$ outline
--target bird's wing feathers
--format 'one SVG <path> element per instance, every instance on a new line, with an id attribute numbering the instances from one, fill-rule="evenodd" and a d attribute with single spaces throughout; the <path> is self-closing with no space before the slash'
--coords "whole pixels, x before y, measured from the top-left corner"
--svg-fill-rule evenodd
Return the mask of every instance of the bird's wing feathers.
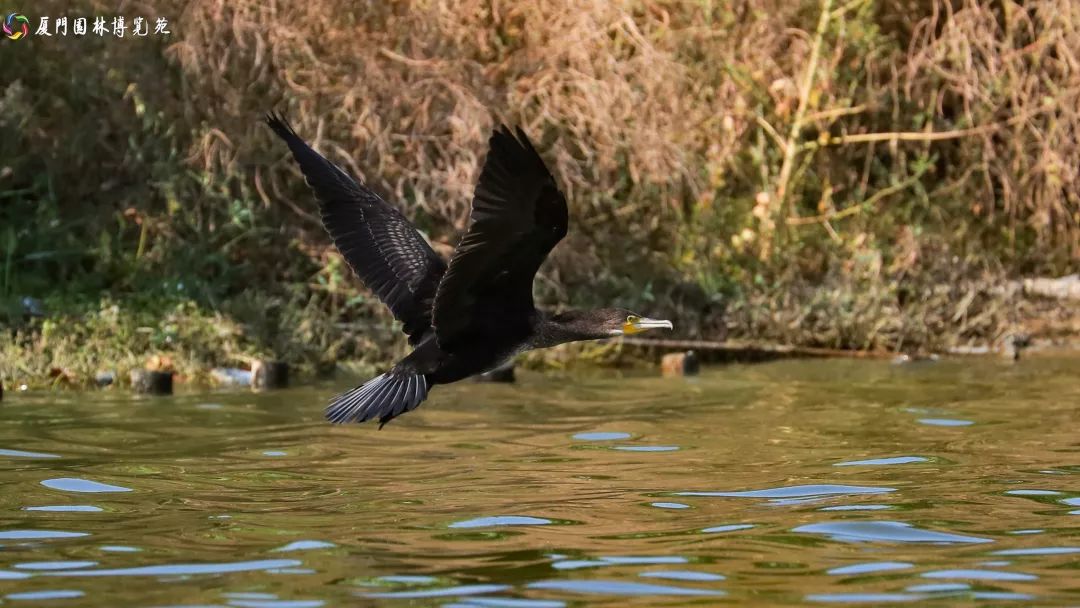
<path id="1" fill-rule="evenodd" d="M 282 117 L 270 113 L 266 122 L 287 144 L 319 201 L 323 224 L 338 249 L 354 271 L 404 325 L 404 330 L 414 345 L 431 326 L 431 311 L 438 283 L 448 267 L 401 213 L 311 148 L 299 137 Z"/>
<path id="2" fill-rule="evenodd" d="M 490 149 L 477 185 L 472 203 L 470 227 L 458 246 L 438 287 L 433 310 L 433 324 L 440 347 L 449 352 L 466 339 L 476 323 L 492 313 L 530 315 L 533 311 L 532 284 L 537 270 L 553 247 L 566 235 L 568 224 L 567 202 L 544 163 L 520 128 L 514 134 L 503 125 L 489 138 Z"/>

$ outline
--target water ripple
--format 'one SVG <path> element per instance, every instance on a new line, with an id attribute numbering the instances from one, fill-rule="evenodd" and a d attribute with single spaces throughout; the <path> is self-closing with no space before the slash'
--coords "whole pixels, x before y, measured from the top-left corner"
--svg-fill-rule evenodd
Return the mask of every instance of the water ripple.
<path id="1" fill-rule="evenodd" d="M 61 570 L 87 568 L 97 565 L 97 562 L 91 561 L 49 561 L 45 562 L 27 562 L 14 565 L 14 568 L 22 570 L 36 570 L 40 571 Z"/>
<path id="2" fill-rule="evenodd" d="M 719 533 L 735 531 L 749 529 L 755 526 L 752 524 L 729 524 L 727 525 L 723 525 L 706 528 L 700 531 L 704 533 Z"/>
<path id="3" fill-rule="evenodd" d="M 49 459 L 61 458 L 61 456 L 54 454 L 28 451 L 9 449 L 0 449 L 0 456 L 4 456 L 18 458 Z"/>
<path id="4" fill-rule="evenodd" d="M 56 478 L 41 481 L 41 485 L 52 489 L 64 491 L 84 493 L 102 493 L 129 492 L 133 491 L 131 488 L 77 478 Z"/>
<path id="5" fill-rule="evenodd" d="M 818 501 L 830 496 L 849 495 L 865 495 L 895 492 L 896 488 L 868 486 L 854 486 L 831 484 L 786 486 L 756 490 L 738 491 L 694 491 L 678 492 L 674 495 L 683 496 L 758 498 L 766 498 L 774 505 L 787 505 Z"/>
<path id="6" fill-rule="evenodd" d="M 99 548 L 103 551 L 107 552 L 126 553 L 138 552 L 141 550 L 139 548 L 135 547 L 120 545 L 104 545 Z"/>
<path id="7" fill-rule="evenodd" d="M 503 526 L 519 526 L 542 525 L 549 525 L 554 523 L 552 520 L 541 518 L 526 516 L 492 516 L 488 517 L 483 517 L 451 523 L 448 527 L 453 528 L 469 528 Z"/>
<path id="8" fill-rule="evenodd" d="M 338 546 L 333 543 L 329 542 L 313 540 L 301 540 L 299 541 L 295 541 L 273 550 L 275 552 L 283 552 L 331 548 Z"/>
<path id="9" fill-rule="evenodd" d="M 807 601 L 838 603 L 860 603 L 864 604 L 883 603 L 906 602 L 922 600 L 925 596 L 914 594 L 886 593 L 836 593 L 834 594 L 815 594 L 806 596 Z"/>
<path id="10" fill-rule="evenodd" d="M 913 568 L 914 564 L 903 562 L 870 562 L 866 563 L 856 564 L 834 568 L 827 570 L 827 574 L 836 575 L 863 574 L 875 572 L 904 569 Z"/>
<path id="11" fill-rule="evenodd" d="M 725 595 L 722 591 L 677 587 L 673 586 L 602 580 L 549 580 L 530 583 L 528 587 L 534 589 L 556 590 L 584 594 L 603 594 L 625 596 L 680 595 L 687 596 L 714 596 Z"/>
<path id="12" fill-rule="evenodd" d="M 724 576 L 717 574 L 703 572 L 691 571 L 669 570 L 671 571 L 652 571 L 639 573 L 640 577 L 699 582 L 709 582 L 725 580 Z"/>
<path id="13" fill-rule="evenodd" d="M 631 438 L 631 434 L 622 432 L 587 432 L 573 435 L 574 439 L 589 441 L 607 441 L 627 439 Z"/>
<path id="14" fill-rule="evenodd" d="M 923 573 L 921 576 L 925 578 L 963 579 L 978 580 L 1009 581 L 1026 581 L 1037 580 L 1037 576 L 1029 574 L 992 570 L 968 569 L 952 569 L 948 570 L 942 570 Z"/>
<path id="15" fill-rule="evenodd" d="M 559 570 L 568 570 L 595 567 L 631 565 L 683 564 L 689 562 L 685 557 L 677 556 L 603 556 L 595 559 L 579 560 L 564 560 L 553 562 L 552 567 Z"/>
<path id="16" fill-rule="evenodd" d="M 1002 600 L 1013 600 L 1020 601 L 1031 600 L 1036 597 L 1033 595 L 1024 593 L 1008 592 L 977 591 L 970 594 L 973 599 Z"/>
<path id="17" fill-rule="evenodd" d="M 412 575 L 390 575 L 377 578 L 380 582 L 385 582 L 407 584 L 432 584 L 438 581 L 438 579 L 430 576 Z"/>
<path id="18" fill-rule="evenodd" d="M 916 456 L 900 456 L 896 457 L 891 457 L 841 462 L 835 464 L 832 466 L 862 466 L 885 465 L 907 464 L 921 462 L 929 462 L 928 458 Z"/>
<path id="19" fill-rule="evenodd" d="M 86 594 L 78 590 L 46 590 L 42 591 L 12 593 L 5 596 L 6 599 L 13 600 L 30 600 L 37 601 L 59 599 L 70 599 L 82 597 Z"/>
<path id="20" fill-rule="evenodd" d="M 0 540 L 46 539 L 72 538 L 88 536 L 89 533 L 46 530 L 2 530 L 0 533 Z"/>
<path id="21" fill-rule="evenodd" d="M 321 600 L 291 600 L 269 599 L 233 599 L 228 602 L 229 606 L 233 606 L 237 608 L 318 608 L 327 604 Z"/>
<path id="22" fill-rule="evenodd" d="M 91 505 L 47 505 L 45 506 L 35 506 L 23 507 L 23 510 L 28 511 L 55 512 L 103 512 L 102 508 Z"/>
<path id="23" fill-rule="evenodd" d="M 190 564 L 169 564 L 124 568 L 51 572 L 46 574 L 61 576 L 100 577 L 105 576 L 163 576 L 217 574 L 251 571 L 262 571 L 272 569 L 299 566 L 303 562 L 289 559 L 279 559 L 277 560 L 262 560 L 235 562 Z"/>
<path id="24" fill-rule="evenodd" d="M 872 504 L 867 504 L 865 505 L 839 505 L 819 508 L 818 511 L 872 511 L 889 510 L 894 508 L 888 505 Z"/>
<path id="25" fill-rule="evenodd" d="M 1012 556 L 1039 555 L 1058 555 L 1080 553 L 1080 547 L 1036 547 L 1034 548 L 1010 549 L 995 551 L 993 555 Z"/>
<path id="26" fill-rule="evenodd" d="M 925 425 L 947 427 L 960 427 L 973 425 L 975 422 L 968 420 L 942 418 L 922 418 L 918 420 L 918 422 Z"/>
<path id="27" fill-rule="evenodd" d="M 994 542 L 990 539 L 921 529 L 907 523 L 892 521 L 840 521 L 805 525 L 794 528 L 793 531 L 798 532 L 826 535 L 835 540 L 848 541 L 865 541 L 952 544 L 979 543 Z"/>
<path id="28" fill-rule="evenodd" d="M 488 584 L 479 584 L 475 585 L 464 585 L 452 587 L 406 591 L 378 592 L 360 594 L 365 597 L 374 598 L 384 598 L 411 599 L 445 597 L 464 596 L 498 592 L 510 589 L 510 585 Z"/>
<path id="29" fill-rule="evenodd" d="M 567 603 L 556 600 L 542 600 L 511 598 L 490 597 L 469 597 L 464 603 L 458 603 L 444 604 L 441 608 L 564 608 Z"/>
<path id="30" fill-rule="evenodd" d="M 965 591 L 970 589 L 970 585 L 962 583 L 933 583 L 931 584 L 922 584 L 907 586 L 905 590 L 913 592 L 927 592 L 931 593 L 938 592 L 944 592 Z"/>

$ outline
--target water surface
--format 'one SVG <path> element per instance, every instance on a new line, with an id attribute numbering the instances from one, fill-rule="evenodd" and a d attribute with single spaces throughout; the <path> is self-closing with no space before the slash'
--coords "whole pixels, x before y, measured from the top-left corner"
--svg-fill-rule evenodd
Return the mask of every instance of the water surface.
<path id="1" fill-rule="evenodd" d="M 911 367 L 872 362 L 798 361 L 707 369 L 700 378 L 675 380 L 614 373 L 581 377 L 521 374 L 518 385 L 463 384 L 438 388 L 423 407 L 378 431 L 374 425 L 331 427 L 321 419 L 322 402 L 339 387 L 296 389 L 273 394 L 209 393 L 139 400 L 120 393 L 7 394 L 0 417 L 0 604 L 271 607 L 286 608 L 350 605 L 489 607 L 871 604 L 951 602 L 1077 605 L 1080 593 L 1080 360 L 1030 359 L 1012 365 L 994 361 L 950 361 Z"/>

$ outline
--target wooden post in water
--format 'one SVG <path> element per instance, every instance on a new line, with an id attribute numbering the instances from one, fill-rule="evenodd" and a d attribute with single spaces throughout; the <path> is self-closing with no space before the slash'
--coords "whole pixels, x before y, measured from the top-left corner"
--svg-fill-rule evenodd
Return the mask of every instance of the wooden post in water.
<path id="1" fill-rule="evenodd" d="M 173 391 L 173 371 L 158 371 L 142 369 L 136 369 L 131 371 L 130 376 L 132 390 L 138 393 L 156 395 L 170 395 Z"/>
<path id="2" fill-rule="evenodd" d="M 685 376 L 697 375 L 699 373 L 700 365 L 697 354 L 692 349 L 684 352 L 672 353 L 665 354 L 661 360 L 661 367 L 662 375 L 666 377 Z"/>
<path id="3" fill-rule="evenodd" d="M 282 361 L 258 360 L 253 363 L 251 368 L 252 376 L 252 388 L 256 390 L 266 390 L 286 388 L 289 382 L 289 371 L 288 364 Z"/>

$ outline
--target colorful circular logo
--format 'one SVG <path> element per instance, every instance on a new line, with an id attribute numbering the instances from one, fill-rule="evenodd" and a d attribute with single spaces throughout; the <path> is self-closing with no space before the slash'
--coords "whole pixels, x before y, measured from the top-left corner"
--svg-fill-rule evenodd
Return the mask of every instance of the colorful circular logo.
<path id="1" fill-rule="evenodd" d="M 29 21 L 27 17 L 21 14 L 11 13 L 7 17 L 3 24 L 3 32 L 10 40 L 18 40 L 29 35 Z"/>

